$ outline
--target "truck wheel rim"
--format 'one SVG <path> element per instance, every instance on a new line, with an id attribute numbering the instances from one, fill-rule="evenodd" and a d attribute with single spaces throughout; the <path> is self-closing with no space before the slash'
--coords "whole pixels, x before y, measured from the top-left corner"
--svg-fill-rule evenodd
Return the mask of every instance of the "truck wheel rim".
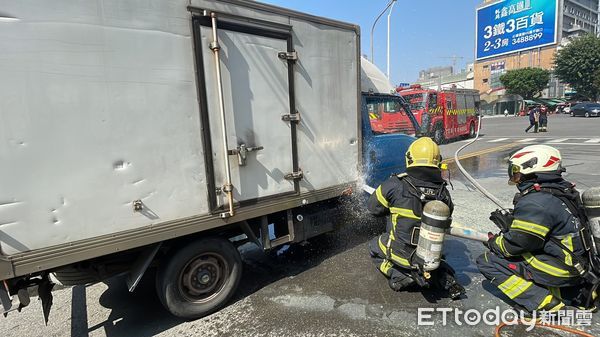
<path id="1" fill-rule="evenodd" d="M 180 273 L 179 282 L 179 292 L 187 301 L 200 303 L 207 302 L 211 300 L 218 295 L 223 288 L 229 274 L 229 266 L 225 259 L 220 255 L 215 253 L 204 253 L 190 260 L 185 266 Z"/>

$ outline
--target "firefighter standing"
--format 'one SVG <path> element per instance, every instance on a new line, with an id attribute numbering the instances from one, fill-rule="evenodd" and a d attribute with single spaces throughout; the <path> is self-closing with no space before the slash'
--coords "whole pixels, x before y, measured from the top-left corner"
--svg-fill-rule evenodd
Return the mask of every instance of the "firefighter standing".
<path id="1" fill-rule="evenodd" d="M 574 301 L 574 295 L 583 284 L 580 274 L 585 267 L 585 250 L 580 233 L 581 225 L 577 211 L 573 209 L 571 200 L 578 200 L 579 196 L 573 185 L 562 178 L 561 154 L 556 148 L 543 145 L 534 145 L 526 147 L 512 155 L 509 162 L 509 172 L 510 182 L 517 185 L 519 192 L 515 198 L 515 206 L 513 215 L 493 212 L 490 219 L 497 223 L 504 223 L 507 227 L 499 234 L 490 236 L 487 246 L 490 251 L 486 252 L 477 259 L 477 265 L 482 274 L 496 286 L 509 298 L 516 303 L 515 308 L 531 312 L 536 310 L 555 311 L 563 309 L 567 305 L 578 305 Z"/>
<path id="2" fill-rule="evenodd" d="M 540 109 L 539 116 L 539 131 L 542 132 L 547 132 L 548 114 L 548 109 L 547 107 L 543 105 Z"/>
<path id="3" fill-rule="evenodd" d="M 378 270 L 389 279 L 389 285 L 394 291 L 399 291 L 416 284 L 426 287 L 430 285 L 445 291 L 453 298 L 458 298 L 464 293 L 464 289 L 455 281 L 452 268 L 443 261 L 440 267 L 432 273 L 428 279 L 419 271 L 419 267 L 413 258 L 415 250 L 423 207 L 430 200 L 440 200 L 453 209 L 451 198 L 441 174 L 441 160 L 440 149 L 431 138 L 424 137 L 413 142 L 406 153 L 407 170 L 405 174 L 393 176 L 380 185 L 371 196 L 368 202 L 368 209 L 374 216 L 384 216 L 389 215 L 385 233 L 373 239 L 370 244 L 370 254 Z"/>

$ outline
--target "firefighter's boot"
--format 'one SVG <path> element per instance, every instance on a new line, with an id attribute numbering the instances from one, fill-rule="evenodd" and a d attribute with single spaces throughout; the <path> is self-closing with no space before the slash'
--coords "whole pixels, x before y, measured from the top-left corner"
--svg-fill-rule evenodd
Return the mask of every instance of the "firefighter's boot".
<path id="1" fill-rule="evenodd" d="M 453 300 L 457 300 L 466 295 L 466 291 L 464 287 L 457 282 L 455 278 L 455 273 L 453 269 L 443 260 L 442 263 L 436 272 L 435 286 L 440 290 L 447 292 L 448 296 Z"/>
<path id="2" fill-rule="evenodd" d="M 415 282 L 411 277 L 407 276 L 405 277 L 393 277 L 389 279 L 388 283 L 390 288 L 395 291 L 401 291 L 415 284 Z"/>

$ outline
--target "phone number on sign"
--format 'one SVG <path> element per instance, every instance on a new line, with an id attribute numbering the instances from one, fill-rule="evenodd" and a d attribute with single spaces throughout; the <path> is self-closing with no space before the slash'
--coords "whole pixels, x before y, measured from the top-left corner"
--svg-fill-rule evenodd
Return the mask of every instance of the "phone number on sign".
<path id="1" fill-rule="evenodd" d="M 543 34 L 542 32 L 532 34 L 518 37 L 512 39 L 512 45 L 519 44 L 534 41 L 542 38 Z"/>
<path id="2" fill-rule="evenodd" d="M 501 39 L 503 38 L 498 38 L 492 41 L 486 41 L 484 45 L 484 51 L 486 52 L 491 50 L 495 50 L 509 46 L 509 39 L 507 38 Z M 533 41 L 540 39 L 544 36 L 542 32 L 538 32 L 532 34 L 515 37 L 512 38 L 512 45 L 516 45 Z"/>

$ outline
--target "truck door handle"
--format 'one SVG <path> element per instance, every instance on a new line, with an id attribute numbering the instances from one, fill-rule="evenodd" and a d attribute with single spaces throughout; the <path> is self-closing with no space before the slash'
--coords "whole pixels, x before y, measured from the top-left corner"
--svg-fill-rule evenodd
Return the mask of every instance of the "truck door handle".
<path id="1" fill-rule="evenodd" d="M 227 151 L 229 155 L 237 155 L 238 157 L 238 162 L 239 166 L 245 166 L 246 164 L 247 159 L 247 155 L 249 152 L 253 152 L 262 150 L 265 148 L 262 146 L 255 146 L 249 147 L 245 144 L 241 144 L 235 149 Z"/>

